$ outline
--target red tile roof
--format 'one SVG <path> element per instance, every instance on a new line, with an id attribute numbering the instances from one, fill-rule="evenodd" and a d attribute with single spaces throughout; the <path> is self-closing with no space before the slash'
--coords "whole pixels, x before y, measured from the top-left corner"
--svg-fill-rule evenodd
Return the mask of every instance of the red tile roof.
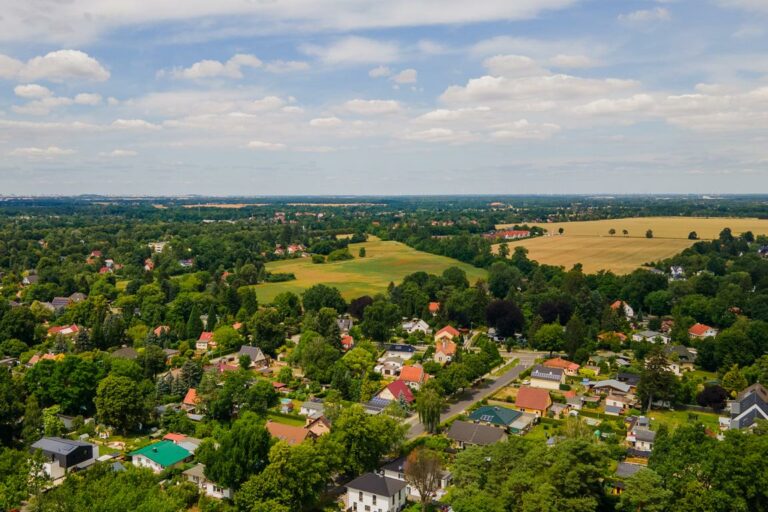
<path id="1" fill-rule="evenodd" d="M 184 440 L 188 437 L 187 436 L 182 434 L 176 433 L 168 433 L 162 438 L 165 440 L 169 440 L 173 442 L 179 442 Z"/>
<path id="2" fill-rule="evenodd" d="M 303 441 L 310 435 L 310 431 L 305 428 L 278 423 L 268 420 L 265 426 L 271 436 L 287 442 L 288 444 L 292 445 L 299 444 Z"/>
<path id="3" fill-rule="evenodd" d="M 410 382 L 421 383 L 425 380 L 425 374 L 422 365 L 412 365 L 410 366 L 403 366 L 399 378 L 400 381 Z"/>
<path id="4" fill-rule="evenodd" d="M 187 392 L 183 401 L 184 405 L 196 406 L 198 402 L 198 398 L 197 393 L 195 388 L 189 388 L 188 392 Z"/>
<path id="5" fill-rule="evenodd" d="M 161 325 L 157 327 L 153 331 L 156 336 L 159 336 L 164 333 L 168 333 L 170 331 L 170 327 L 166 325 Z"/>
<path id="6" fill-rule="evenodd" d="M 453 342 L 448 340 L 443 340 L 436 343 L 436 350 L 435 348 L 436 353 L 442 353 L 447 356 L 451 356 L 455 355 L 457 349 L 457 345 Z"/>
<path id="7" fill-rule="evenodd" d="M 707 330 L 712 329 L 710 326 L 701 323 L 697 323 L 690 327 L 688 332 L 692 335 L 697 336 L 703 336 Z"/>
<path id="8" fill-rule="evenodd" d="M 560 368 L 573 371 L 577 371 L 581 366 L 577 364 L 558 357 L 548 360 L 543 363 L 544 366 L 552 368 Z"/>
<path id="9" fill-rule="evenodd" d="M 344 349 L 347 350 L 351 349 L 354 345 L 354 339 L 352 336 L 348 335 L 344 335 L 341 339 L 341 344 Z"/>
<path id="10" fill-rule="evenodd" d="M 523 386 L 518 391 L 515 405 L 520 408 L 544 411 L 552 404 L 548 390 Z"/>
<path id="11" fill-rule="evenodd" d="M 439 330 L 435 335 L 436 338 L 441 336 L 443 334 L 448 334 L 452 336 L 450 337 L 456 337 L 460 335 L 459 331 L 457 330 L 453 327 L 449 325 L 448 325 Z"/>
<path id="12" fill-rule="evenodd" d="M 202 341 L 209 342 L 213 340 L 213 332 L 202 332 L 199 337 L 198 341 Z"/>
<path id="13" fill-rule="evenodd" d="M 429 305 L 429 309 L 430 313 L 437 313 L 440 309 L 440 303 L 438 302 L 430 302 Z"/>
<path id="14" fill-rule="evenodd" d="M 399 381 L 394 381 L 387 386 L 387 389 L 391 392 L 394 397 L 399 398 L 401 397 L 409 404 L 413 402 L 414 398 L 413 393 L 404 381 L 398 380 Z"/>

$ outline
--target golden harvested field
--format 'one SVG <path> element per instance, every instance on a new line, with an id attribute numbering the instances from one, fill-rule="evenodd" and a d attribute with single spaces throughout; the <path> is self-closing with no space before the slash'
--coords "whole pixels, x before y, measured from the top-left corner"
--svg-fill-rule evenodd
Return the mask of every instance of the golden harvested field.
<path id="1" fill-rule="evenodd" d="M 735 235 L 750 230 L 756 235 L 761 234 L 768 234 L 768 219 L 742 218 L 669 217 L 641 217 L 631 218 L 590 221 L 551 223 L 538 224 L 552 234 L 556 234 L 561 226 L 564 230 L 564 235 L 571 236 L 587 236 L 608 237 L 610 228 L 616 229 L 616 237 L 622 236 L 622 230 L 626 229 L 629 233 L 628 237 L 643 237 L 648 229 L 653 230 L 654 238 L 679 238 L 686 239 L 691 231 L 696 231 L 700 239 L 716 239 L 723 228 L 729 227 Z M 498 225 L 497 229 L 505 229 L 513 226 L 509 225 Z"/>
<path id="2" fill-rule="evenodd" d="M 562 266 L 567 270 L 577 263 L 582 263 L 584 272 L 594 273 L 600 270 L 610 270 L 618 274 L 630 273 L 645 263 L 673 256 L 694 243 L 686 239 L 637 238 L 569 236 L 547 236 L 507 243 L 512 251 L 516 245 L 524 245 L 529 251 L 528 257 L 541 263 Z M 494 251 L 498 250 L 498 246 L 494 246 Z"/>
<path id="3" fill-rule="evenodd" d="M 452 259 L 415 250 L 399 242 L 384 241 L 371 237 L 367 242 L 349 245 L 350 252 L 355 258 L 351 260 L 321 264 L 313 264 L 309 258 L 285 260 L 267 263 L 267 269 L 272 272 L 290 272 L 295 274 L 297 279 L 285 282 L 259 284 L 255 288 L 259 301 L 263 303 L 270 303 L 278 293 L 289 291 L 300 294 L 308 287 L 321 283 L 338 288 L 347 300 L 364 295 L 372 295 L 385 292 L 390 281 L 399 284 L 406 275 L 419 271 L 437 274 L 452 266 L 460 267 L 465 271 L 471 283 L 487 276 L 486 271 Z M 366 258 L 358 258 L 359 247 L 366 247 Z"/>

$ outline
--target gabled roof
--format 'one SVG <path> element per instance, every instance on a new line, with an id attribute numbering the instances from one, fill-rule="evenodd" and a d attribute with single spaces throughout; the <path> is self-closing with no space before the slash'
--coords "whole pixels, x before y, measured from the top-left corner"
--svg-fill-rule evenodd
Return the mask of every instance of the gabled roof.
<path id="1" fill-rule="evenodd" d="M 163 467 L 168 467 L 178 463 L 191 456 L 190 452 L 170 441 L 160 441 L 160 442 L 150 445 L 135 451 L 128 454 L 130 456 L 143 456 L 149 459 Z"/>
<path id="2" fill-rule="evenodd" d="M 58 437 L 44 437 L 32 444 L 32 448 L 41 450 L 47 453 L 52 453 L 65 455 L 70 453 L 80 447 L 88 447 L 93 446 L 86 442 L 76 441 Z"/>
<path id="3" fill-rule="evenodd" d="M 753 394 L 760 398 L 764 403 L 768 404 L 768 390 L 761 383 L 756 383 L 746 388 L 737 395 L 737 400 L 742 400 L 746 397 Z"/>
<path id="4" fill-rule="evenodd" d="M 532 370 L 531 374 L 531 378 L 551 381 L 555 382 L 559 382 L 562 380 L 564 373 L 563 369 L 559 368 L 552 368 L 541 365 L 536 365 Z"/>
<path id="5" fill-rule="evenodd" d="M 690 327 L 688 331 L 690 335 L 697 336 L 703 336 L 709 330 L 713 328 L 705 324 L 697 323 Z"/>
<path id="6" fill-rule="evenodd" d="M 386 348 L 387 351 L 398 352 L 414 353 L 416 350 L 414 346 L 406 344 L 389 344 Z"/>
<path id="7" fill-rule="evenodd" d="M 213 332 L 207 332 L 207 331 L 201 333 L 199 338 L 198 341 L 202 341 L 209 342 L 213 340 Z"/>
<path id="8" fill-rule="evenodd" d="M 400 381 L 413 382 L 422 383 L 425 379 L 425 374 L 422 365 L 411 365 L 409 366 L 403 366 L 399 378 Z"/>
<path id="9" fill-rule="evenodd" d="M 182 402 L 186 405 L 196 406 L 198 402 L 198 398 L 197 393 L 195 388 L 189 388 Z"/>
<path id="10" fill-rule="evenodd" d="M 264 360 L 266 358 L 262 350 L 258 347 L 246 345 L 242 345 L 238 353 L 238 356 L 248 355 L 252 362 L 256 362 Z"/>
<path id="11" fill-rule="evenodd" d="M 598 381 L 593 384 L 593 388 L 596 389 L 610 388 L 626 393 L 630 391 L 630 385 L 620 381 L 613 379 L 607 379 L 609 380 Z"/>
<path id="12" fill-rule="evenodd" d="M 552 403 L 548 390 L 539 388 L 535 388 L 526 386 L 522 386 L 518 391 L 515 404 L 518 407 L 528 409 L 543 411 L 547 409 Z"/>
<path id="13" fill-rule="evenodd" d="M 414 397 L 412 392 L 406 383 L 402 380 L 396 380 L 391 383 L 386 387 L 395 398 L 399 399 L 401 396 L 408 404 L 413 403 Z"/>
<path id="14" fill-rule="evenodd" d="M 178 442 L 183 441 L 188 438 L 187 437 L 186 435 L 177 433 L 167 433 L 163 438 L 163 440 L 168 440 L 174 442 Z"/>
<path id="15" fill-rule="evenodd" d="M 271 436 L 287 442 L 288 444 L 292 445 L 299 444 L 304 441 L 307 437 L 311 435 L 310 431 L 302 427 L 287 425 L 268 420 L 265 426 Z"/>
<path id="16" fill-rule="evenodd" d="M 134 360 L 138 358 L 138 353 L 134 348 L 130 347 L 123 347 L 111 353 L 112 358 L 121 358 L 125 359 Z"/>
<path id="17" fill-rule="evenodd" d="M 160 336 L 164 333 L 166 333 L 170 331 L 170 326 L 164 325 L 160 325 L 153 330 L 153 332 L 156 336 Z"/>
<path id="18" fill-rule="evenodd" d="M 436 347 L 435 352 L 437 353 L 441 353 L 447 356 L 452 356 L 456 354 L 457 344 L 449 340 L 441 340 L 436 343 Z"/>
<path id="19" fill-rule="evenodd" d="M 475 421 L 479 421 L 496 425 L 506 427 L 513 423 L 522 413 L 512 409 L 496 406 L 484 406 L 479 408 L 470 414 L 469 418 Z"/>
<path id="20" fill-rule="evenodd" d="M 441 329 L 435 334 L 435 338 L 441 337 L 444 334 L 450 335 L 452 337 L 458 337 L 460 334 L 458 330 L 453 327 L 449 325 L 447 325 Z"/>
<path id="21" fill-rule="evenodd" d="M 440 303 L 438 302 L 430 302 L 428 308 L 430 313 L 437 313 L 440 309 Z"/>
<path id="22" fill-rule="evenodd" d="M 551 368 L 559 368 L 572 371 L 576 371 L 581 367 L 577 363 L 571 362 L 559 357 L 551 359 L 544 362 L 543 366 Z"/>
<path id="23" fill-rule="evenodd" d="M 494 427 L 458 420 L 451 425 L 451 427 L 447 433 L 447 437 L 453 440 L 469 444 L 480 445 L 489 445 L 504 439 L 506 433 L 501 429 Z"/>
<path id="24" fill-rule="evenodd" d="M 387 477 L 374 473 L 366 473 L 347 484 L 347 490 L 361 491 L 379 496 L 385 496 L 389 498 L 400 492 L 408 484 L 404 481 Z"/>

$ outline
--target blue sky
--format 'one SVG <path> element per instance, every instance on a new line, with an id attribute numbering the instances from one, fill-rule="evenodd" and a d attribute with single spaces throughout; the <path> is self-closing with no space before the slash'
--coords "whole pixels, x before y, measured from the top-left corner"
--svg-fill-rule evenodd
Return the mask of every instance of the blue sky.
<path id="1" fill-rule="evenodd" d="M 4 7 L 0 23 L 0 194 L 175 194 L 251 195 L 294 194 L 645 193 L 713 193 L 768 192 L 768 0 L 390 0 L 286 0 L 245 2 L 241 0 L 71 0 L 31 0 Z"/>

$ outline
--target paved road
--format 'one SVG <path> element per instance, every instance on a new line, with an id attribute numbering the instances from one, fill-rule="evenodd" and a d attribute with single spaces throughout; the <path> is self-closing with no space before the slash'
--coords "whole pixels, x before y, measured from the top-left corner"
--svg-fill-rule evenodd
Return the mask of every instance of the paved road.
<path id="1" fill-rule="evenodd" d="M 474 388 L 464 393 L 462 399 L 458 402 L 450 404 L 447 410 L 441 413 L 440 423 L 460 414 L 475 403 L 491 395 L 514 380 L 521 373 L 531 365 L 526 361 L 514 367 L 495 379 L 494 381 L 482 388 Z M 410 429 L 407 434 L 407 438 L 410 439 L 420 435 L 425 431 L 422 425 L 418 420 L 417 415 L 408 422 L 412 423 Z"/>

